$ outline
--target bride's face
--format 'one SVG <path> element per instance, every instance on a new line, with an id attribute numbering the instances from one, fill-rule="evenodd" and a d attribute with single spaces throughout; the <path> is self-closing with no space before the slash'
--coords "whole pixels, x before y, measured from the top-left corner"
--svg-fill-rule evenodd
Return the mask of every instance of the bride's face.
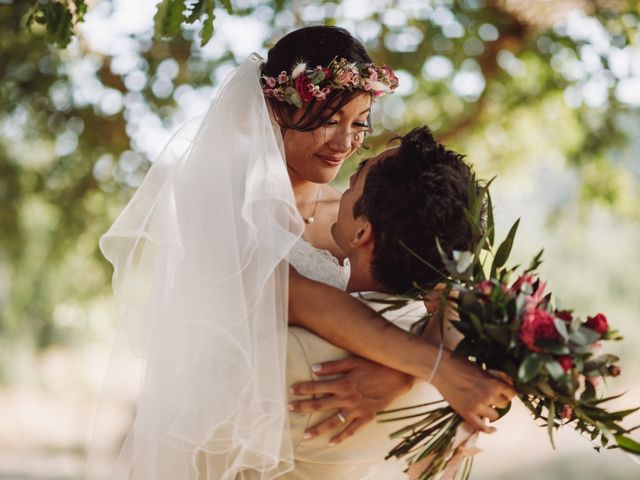
<path id="1" fill-rule="evenodd" d="M 342 164 L 355 150 L 361 146 L 368 127 L 368 116 L 371 105 L 371 97 L 365 93 L 357 96 L 344 106 L 321 127 L 309 132 L 303 132 L 292 130 L 286 130 L 284 137 L 284 143 L 286 159 L 289 170 L 300 179 L 317 183 L 327 183 L 333 180 Z"/>

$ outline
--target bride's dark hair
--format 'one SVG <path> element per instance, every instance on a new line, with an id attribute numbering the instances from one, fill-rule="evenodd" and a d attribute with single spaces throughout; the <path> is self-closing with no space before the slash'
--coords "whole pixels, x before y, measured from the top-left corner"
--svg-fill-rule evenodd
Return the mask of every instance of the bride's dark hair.
<path id="1" fill-rule="evenodd" d="M 336 58 L 344 58 L 351 62 L 364 63 L 373 63 L 363 45 L 346 30 L 340 27 L 328 26 L 309 26 L 291 32 L 283 37 L 269 50 L 267 60 L 263 67 L 263 74 L 268 76 L 277 77 L 283 70 L 289 74 L 299 61 L 305 61 L 312 68 L 318 65 L 325 67 Z M 344 90 L 334 89 L 323 102 L 317 102 L 315 98 L 308 103 L 301 116 L 296 116 L 300 109 L 287 103 L 271 98 L 267 99 L 281 126 L 285 128 L 301 131 L 310 131 L 320 127 L 333 115 L 356 96 L 366 93 L 361 91 L 351 92 Z"/>

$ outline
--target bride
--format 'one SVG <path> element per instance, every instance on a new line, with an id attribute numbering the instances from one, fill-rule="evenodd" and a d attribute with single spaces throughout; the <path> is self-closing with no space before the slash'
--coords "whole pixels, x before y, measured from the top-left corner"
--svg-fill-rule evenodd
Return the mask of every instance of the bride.
<path id="1" fill-rule="evenodd" d="M 373 99 L 393 90 L 398 83 L 389 66 L 374 66 L 362 45 L 343 29 L 322 26 L 302 28 L 285 36 L 270 50 L 266 63 L 254 53 L 227 77 L 201 122 L 187 126 L 173 137 L 119 218 L 101 240 L 101 249 L 114 266 L 113 285 L 120 316 L 137 352 L 147 360 L 135 418 L 111 478 L 142 479 L 273 479 L 295 468 L 288 419 L 286 369 L 289 292 L 295 292 L 296 316 L 305 319 L 304 326 L 339 346 L 387 366 L 368 364 L 372 385 L 388 379 L 390 400 L 406 390 L 407 378 L 391 368 L 424 380 L 430 379 L 453 408 L 478 429 L 487 430 L 482 418 L 501 401 L 509 387 L 425 341 L 409 338 L 400 328 L 391 328 L 356 299 L 334 289 L 324 315 L 303 310 L 317 295 L 304 278 L 344 287 L 350 270 L 329 231 L 337 216 L 340 193 L 329 186 L 344 161 L 364 143 Z M 441 368 L 457 375 L 433 375 L 441 356 Z M 358 417 L 340 409 L 354 422 Z"/>

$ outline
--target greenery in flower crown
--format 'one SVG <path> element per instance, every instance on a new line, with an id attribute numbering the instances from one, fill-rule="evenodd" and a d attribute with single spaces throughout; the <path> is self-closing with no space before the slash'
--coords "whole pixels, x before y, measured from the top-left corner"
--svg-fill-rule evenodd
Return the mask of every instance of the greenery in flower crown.
<path id="1" fill-rule="evenodd" d="M 324 67 L 319 65 L 314 68 L 308 68 L 307 62 L 299 61 L 290 74 L 283 70 L 277 77 L 261 76 L 262 86 L 265 96 L 294 105 L 299 108 L 313 100 L 324 101 L 333 90 L 345 90 L 349 91 L 362 90 L 367 92 L 376 97 L 392 92 L 398 85 L 398 80 L 391 68 L 384 64 L 379 67 L 370 63 L 358 63 L 350 62 L 344 58 L 332 60 L 328 66 Z"/>
<path id="2" fill-rule="evenodd" d="M 634 429 L 625 429 L 619 422 L 639 408 L 610 412 L 601 405 L 620 396 L 601 397 L 598 392 L 605 378 L 619 376 L 618 356 L 598 353 L 603 342 L 622 338 L 601 313 L 582 319 L 574 315 L 573 311 L 554 306 L 551 293 L 545 293 L 546 283 L 538 279 L 536 271 L 541 262 L 542 250 L 512 283 L 509 278 L 521 268 L 507 265 L 519 222 L 515 222 L 502 242 L 495 248 L 493 210 L 488 184 L 477 193 L 473 179 L 469 191 L 469 204 L 465 214 L 473 229 L 475 249 L 465 252 L 454 251 L 450 257 L 438 246 L 448 272 L 442 302 L 452 301 L 460 318 L 450 323 L 465 336 L 456 347 L 455 353 L 469 359 L 483 370 L 491 372 L 513 384 L 519 398 L 537 420 L 541 420 L 548 431 L 550 441 L 554 446 L 553 431 L 563 426 L 570 426 L 591 440 L 596 448 L 619 448 L 640 455 L 640 444 L 627 435 Z M 393 437 L 403 439 L 387 456 L 407 457 L 410 465 L 430 457 L 419 477 L 421 480 L 437 478 L 457 452 L 454 440 L 462 419 L 450 406 L 435 407 L 436 403 L 382 413 L 396 415 L 381 421 L 419 419 L 394 433 Z M 466 457 L 458 469 L 458 475 L 467 479 L 471 470 L 471 457 Z M 423 298 L 429 292 L 417 285 L 413 300 Z M 444 320 L 444 308 L 440 308 L 441 330 Z M 458 292 L 457 297 L 449 299 L 452 289 Z M 504 416 L 508 408 L 500 412 Z"/>

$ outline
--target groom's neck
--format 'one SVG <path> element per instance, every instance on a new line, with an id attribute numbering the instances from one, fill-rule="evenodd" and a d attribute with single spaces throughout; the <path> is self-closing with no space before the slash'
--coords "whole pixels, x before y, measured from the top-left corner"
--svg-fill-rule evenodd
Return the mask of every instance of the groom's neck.
<path id="1" fill-rule="evenodd" d="M 370 257 L 368 258 L 355 252 L 348 257 L 351 269 L 349 281 L 347 287 L 347 292 L 354 292 L 375 291 L 384 292 L 385 290 L 379 283 L 375 281 L 372 275 Z"/>

